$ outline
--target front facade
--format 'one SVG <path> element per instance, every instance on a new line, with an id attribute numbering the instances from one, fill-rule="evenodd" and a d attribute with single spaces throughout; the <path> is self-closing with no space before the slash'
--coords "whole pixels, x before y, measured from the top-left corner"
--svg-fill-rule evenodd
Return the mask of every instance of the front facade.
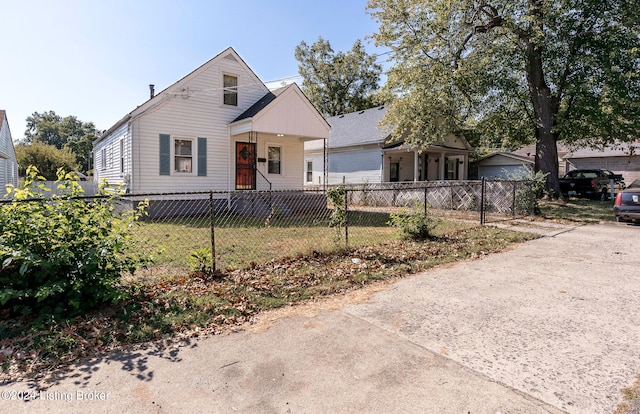
<path id="1" fill-rule="evenodd" d="M 602 150 L 590 149 L 585 148 L 572 151 L 566 154 L 563 159 L 567 167 L 567 172 L 576 169 L 602 169 L 609 170 L 617 174 L 622 174 L 625 182 L 628 185 L 636 180 L 640 180 L 640 141 L 633 143 L 620 143 L 616 145 L 608 146 Z"/>
<path id="2" fill-rule="evenodd" d="M 332 128 L 327 141 L 312 141 L 305 143 L 305 184 L 349 184 L 443 180 L 467 180 L 468 156 L 473 151 L 464 138 L 451 135 L 440 143 L 421 148 L 410 147 L 402 143 L 396 144 L 386 144 L 391 132 L 380 129 L 379 125 L 388 108 L 383 106 L 333 117 L 326 119 Z"/>
<path id="3" fill-rule="evenodd" d="M 129 192 L 142 193 L 196 191 L 257 190 L 276 189 L 301 189 L 303 180 L 303 144 L 307 140 L 328 138 L 329 126 L 326 122 L 295 84 L 271 92 L 231 47 L 224 51 L 183 78 L 156 95 L 127 115 L 102 135 L 94 144 L 95 178 L 100 181 L 106 180 L 111 184 L 123 184 Z"/>
<path id="4" fill-rule="evenodd" d="M 18 185 L 18 163 L 16 157 L 14 146 L 7 118 L 5 110 L 0 110 L 0 198 L 6 194 L 6 185 L 9 184 L 16 186 Z"/>

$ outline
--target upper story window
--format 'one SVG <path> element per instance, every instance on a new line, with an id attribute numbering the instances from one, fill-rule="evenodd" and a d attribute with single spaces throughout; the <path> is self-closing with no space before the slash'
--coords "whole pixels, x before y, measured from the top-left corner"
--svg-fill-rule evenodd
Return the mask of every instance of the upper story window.
<path id="1" fill-rule="evenodd" d="M 236 76 L 228 75 L 223 75 L 223 102 L 225 105 L 238 106 L 238 79 Z"/>
<path id="2" fill-rule="evenodd" d="M 175 139 L 174 144 L 175 142 L 174 150 L 175 148 L 174 168 L 174 172 L 181 173 L 192 173 L 193 159 L 193 153 L 192 146 L 193 142 L 190 140 L 179 139 Z"/>

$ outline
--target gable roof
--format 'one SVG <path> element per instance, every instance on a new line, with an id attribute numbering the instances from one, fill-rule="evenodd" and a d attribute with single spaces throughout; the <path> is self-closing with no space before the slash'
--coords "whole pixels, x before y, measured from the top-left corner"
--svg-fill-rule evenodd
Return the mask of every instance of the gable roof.
<path id="1" fill-rule="evenodd" d="M 382 131 L 378 125 L 385 115 L 387 110 L 386 106 L 380 106 L 374 108 L 331 117 L 326 119 L 331 127 L 328 144 L 329 148 L 336 148 L 367 144 L 384 143 L 389 136 L 391 132 Z"/>
<path id="2" fill-rule="evenodd" d="M 151 108 L 154 108 L 167 102 L 167 96 L 175 94 L 180 85 L 187 82 L 212 65 L 221 59 L 229 58 L 238 62 L 244 67 L 245 71 L 255 78 L 257 84 L 262 85 L 267 92 L 268 89 L 241 57 L 237 53 L 231 46 L 224 50 L 183 77 L 153 96 L 130 112 L 103 133 L 94 143 L 94 145 L 99 142 L 128 121 L 142 114 Z"/>
<path id="3" fill-rule="evenodd" d="M 279 88 L 269 92 L 263 96 L 260 100 L 255 103 L 249 108 L 235 119 L 231 123 L 254 117 L 262 110 L 265 108 L 279 96 L 288 86 L 284 86 L 286 87 Z"/>
<path id="4" fill-rule="evenodd" d="M 387 106 L 380 106 L 364 110 L 340 115 L 328 118 L 327 120 L 331 126 L 331 130 L 328 143 L 328 148 L 338 148 L 372 144 L 377 144 L 384 148 L 396 148 L 404 145 L 403 141 L 394 142 L 387 144 L 386 142 L 392 133 L 389 127 L 381 126 L 380 123 L 386 114 L 387 110 Z M 432 143 L 428 148 L 439 148 L 471 151 L 472 149 L 468 142 L 462 137 L 458 137 L 451 134 L 440 142 Z"/>
<path id="5" fill-rule="evenodd" d="M 302 138 L 313 138 L 326 137 L 329 133 L 331 127 L 304 94 L 295 82 L 286 86 L 267 93 L 243 113 L 230 123 L 234 135 L 234 128 L 250 123 L 252 131 L 261 131 L 298 136 Z"/>
<path id="6" fill-rule="evenodd" d="M 490 154 L 481 158 L 477 159 L 474 163 L 478 164 L 491 159 L 500 157 L 509 159 L 521 164 L 523 163 L 528 164 L 534 164 L 534 157 L 523 156 L 514 153 L 504 152 L 496 152 L 491 154 Z"/>

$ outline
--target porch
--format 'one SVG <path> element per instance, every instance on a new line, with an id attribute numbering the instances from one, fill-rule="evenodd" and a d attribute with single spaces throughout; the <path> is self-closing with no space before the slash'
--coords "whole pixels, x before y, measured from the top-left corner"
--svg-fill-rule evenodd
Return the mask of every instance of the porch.
<path id="1" fill-rule="evenodd" d="M 430 147 L 426 150 L 392 148 L 382 150 L 382 182 L 392 182 L 452 180 L 468 180 L 469 151 L 465 150 Z"/>

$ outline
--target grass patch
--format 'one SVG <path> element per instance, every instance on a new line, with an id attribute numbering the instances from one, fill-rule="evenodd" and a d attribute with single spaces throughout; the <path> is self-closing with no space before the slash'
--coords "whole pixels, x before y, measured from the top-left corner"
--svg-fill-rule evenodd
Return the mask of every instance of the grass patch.
<path id="1" fill-rule="evenodd" d="M 279 220 L 271 220 L 267 226 L 264 219 L 230 217 L 225 215 L 216 223 L 214 232 L 216 257 L 216 265 L 217 269 L 230 270 L 247 268 L 270 260 L 297 257 L 316 254 L 331 254 L 345 249 L 344 228 L 340 233 L 342 238 L 339 244 L 335 243 L 336 229 L 328 227 L 328 219 L 296 217 L 288 218 L 286 222 Z M 141 244 L 153 255 L 155 263 L 162 266 L 171 265 L 184 270 L 188 269 L 189 254 L 194 251 L 211 246 L 210 224 L 207 218 L 202 219 L 174 219 L 169 222 L 161 221 L 143 222 L 136 230 L 136 236 Z M 389 213 L 362 211 L 350 211 L 347 218 L 348 228 L 348 248 L 381 243 L 402 239 L 401 231 L 388 225 L 390 218 Z M 434 234 L 442 234 L 473 225 L 458 221 L 445 220 L 434 230 Z"/>
<path id="2" fill-rule="evenodd" d="M 537 237 L 530 234 L 489 227 L 474 227 L 468 224 L 443 223 L 434 231 L 436 238 L 423 242 L 388 240 L 380 244 L 354 247 L 347 251 L 272 260 L 246 268 L 213 275 L 179 273 L 157 277 L 138 278 L 129 276 L 124 282 L 130 294 L 129 300 L 93 313 L 65 321 L 54 321 L 44 330 L 35 329 L 29 318 L 0 321 L 0 381 L 10 381 L 20 377 L 37 376 L 80 359 L 100 356 L 116 349 L 157 340 L 172 341 L 206 332 L 215 333 L 246 322 L 262 311 L 328 295 L 339 294 L 377 281 L 398 277 L 454 261 L 471 259 L 503 250 L 512 245 Z"/>
<path id="3" fill-rule="evenodd" d="M 623 401 L 618 405 L 614 414 L 631 414 L 636 413 L 640 411 L 640 375 L 638 375 L 636 382 L 632 385 L 628 387 L 623 388 L 621 392 L 623 396 Z"/>
<path id="4" fill-rule="evenodd" d="M 604 221 L 615 221 L 615 217 L 613 211 L 613 206 L 614 200 L 601 201 L 597 200 L 577 199 L 572 198 L 565 202 L 560 200 L 556 201 L 543 200 L 539 202 L 540 214 L 541 218 L 557 221 L 571 223 L 598 223 Z"/>

